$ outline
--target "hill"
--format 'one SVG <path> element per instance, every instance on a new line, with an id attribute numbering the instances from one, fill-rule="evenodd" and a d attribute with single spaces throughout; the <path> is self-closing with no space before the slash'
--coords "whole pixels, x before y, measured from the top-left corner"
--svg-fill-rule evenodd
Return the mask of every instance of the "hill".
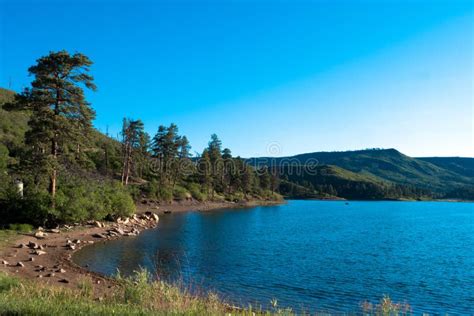
<path id="1" fill-rule="evenodd" d="M 279 166 L 283 175 L 287 176 L 289 180 L 300 184 L 306 181 L 314 185 L 328 183 L 339 188 L 334 188 L 340 196 L 344 190 L 346 198 L 354 198 L 353 194 L 343 189 L 343 182 L 364 184 L 365 187 L 378 187 L 377 191 L 385 191 L 384 187 L 394 187 L 388 190 L 417 192 L 423 196 L 430 192 L 433 197 L 450 197 L 454 191 L 470 191 L 474 185 L 474 158 L 413 158 L 403 154 L 395 149 L 372 149 L 340 152 L 317 152 L 285 157 L 273 158 L 269 157 L 253 158 L 248 160 L 251 164 L 258 165 Z M 325 166 L 332 176 L 323 175 L 295 174 L 288 176 L 288 166 L 311 166 Z M 356 190 L 354 186 L 352 189 L 358 191 L 363 189 Z M 359 198 L 362 194 L 356 194 Z"/>
<path id="2" fill-rule="evenodd" d="M 474 177 L 474 158 L 454 157 L 422 157 L 416 159 L 422 160 L 430 163 L 439 167 L 453 172 L 462 175 L 470 177 Z"/>

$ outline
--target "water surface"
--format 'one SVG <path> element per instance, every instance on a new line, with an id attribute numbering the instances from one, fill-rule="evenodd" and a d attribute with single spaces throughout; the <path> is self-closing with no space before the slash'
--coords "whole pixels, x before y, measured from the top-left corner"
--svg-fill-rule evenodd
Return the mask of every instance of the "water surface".
<path id="1" fill-rule="evenodd" d="M 125 275 L 140 267 L 159 272 L 160 277 L 172 281 L 180 280 L 186 284 L 203 289 L 212 289 L 225 298 L 239 304 L 257 303 L 266 306 L 272 298 L 277 298 L 280 305 L 308 311 L 357 311 L 360 303 L 366 300 L 376 302 L 384 293 L 397 301 L 408 301 L 415 312 L 472 314 L 474 310 L 474 203 L 422 202 L 356 202 L 322 201 L 289 201 L 287 205 L 207 212 L 190 212 L 160 216 L 159 228 L 146 231 L 137 237 L 130 237 L 86 247 L 75 255 L 74 260 L 81 265 L 88 265 L 90 270 L 109 275 L 115 274 L 118 268 Z"/>

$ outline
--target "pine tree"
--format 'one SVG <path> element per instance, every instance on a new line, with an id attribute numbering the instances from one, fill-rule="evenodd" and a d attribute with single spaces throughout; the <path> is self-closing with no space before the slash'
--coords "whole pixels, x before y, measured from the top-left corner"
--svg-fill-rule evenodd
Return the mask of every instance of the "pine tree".
<path id="1" fill-rule="evenodd" d="M 92 121 L 95 115 L 94 111 L 85 99 L 83 87 L 96 91 L 96 87 L 93 82 L 93 77 L 87 73 L 92 63 L 89 58 L 82 54 L 78 53 L 72 55 L 65 51 L 58 52 L 52 52 L 48 55 L 38 59 L 37 64 L 29 68 L 29 73 L 35 76 L 30 89 L 26 89 L 19 97 L 19 105 L 30 110 L 32 114 L 28 124 L 30 129 L 26 135 L 26 142 L 32 150 L 32 157 L 36 160 L 34 164 L 44 167 L 49 174 L 49 190 L 54 208 L 54 203 L 57 187 L 58 172 L 61 162 L 59 158 L 70 150 L 80 151 L 92 126 Z"/>
<path id="2" fill-rule="evenodd" d="M 209 199 L 210 193 L 210 192 L 214 190 L 212 186 L 213 181 L 212 180 L 212 170 L 211 161 L 208 149 L 205 149 L 202 154 L 202 155 L 199 160 L 198 165 L 198 171 L 199 179 L 201 184 L 204 188 L 207 196 Z"/>
<path id="3" fill-rule="evenodd" d="M 135 163 L 136 163 L 136 153 L 140 150 L 141 144 L 144 140 L 144 125 L 141 120 L 123 119 L 122 136 L 123 165 L 122 170 L 122 175 L 121 179 L 123 185 L 128 185 L 129 179 Z"/>

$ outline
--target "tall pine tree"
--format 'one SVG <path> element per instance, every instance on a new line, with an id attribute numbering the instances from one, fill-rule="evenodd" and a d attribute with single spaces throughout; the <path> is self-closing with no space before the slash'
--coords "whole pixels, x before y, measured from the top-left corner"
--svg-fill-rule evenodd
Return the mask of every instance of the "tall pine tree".
<path id="1" fill-rule="evenodd" d="M 93 82 L 93 78 L 89 73 L 89 68 L 92 64 L 91 60 L 83 54 L 77 53 L 72 55 L 65 51 L 58 52 L 52 52 L 48 55 L 38 59 L 37 64 L 29 68 L 29 73 L 34 76 L 30 89 L 25 89 L 19 98 L 19 105 L 30 110 L 32 114 L 28 124 L 30 129 L 26 135 L 26 142 L 32 150 L 32 155 L 36 160 L 35 164 L 40 163 L 49 174 L 49 191 L 52 198 L 53 208 L 57 187 L 58 170 L 61 164 L 60 157 L 71 150 L 80 151 L 82 144 L 86 141 L 88 133 L 91 129 L 95 113 L 85 98 L 83 87 L 96 91 L 96 87 Z"/>

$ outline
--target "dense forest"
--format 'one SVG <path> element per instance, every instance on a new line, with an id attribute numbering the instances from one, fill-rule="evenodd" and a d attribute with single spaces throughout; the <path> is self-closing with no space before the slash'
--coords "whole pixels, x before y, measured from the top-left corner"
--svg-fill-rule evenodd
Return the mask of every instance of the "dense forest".
<path id="1" fill-rule="evenodd" d="M 34 78 L 30 87 L 18 94 L 4 89 L 0 90 L 1 117 L 0 136 L 0 220 L 3 225 L 10 223 L 29 223 L 37 225 L 47 225 L 117 217 L 132 214 L 135 210 L 135 204 L 143 198 L 149 198 L 164 202 L 176 200 L 194 199 L 200 201 L 245 201 L 254 199 L 277 200 L 281 198 L 277 191 L 278 177 L 265 167 L 256 169 L 239 157 L 233 157 L 230 149 L 224 147 L 217 135 L 213 134 L 206 149 L 197 157 L 191 157 L 191 147 L 186 136 L 180 135 L 177 125 L 159 126 L 155 135 L 151 136 L 146 133 L 143 122 L 138 119 L 124 118 L 121 139 L 114 139 L 95 130 L 92 125 L 95 113 L 90 103 L 85 99 L 84 89 L 95 91 L 96 87 L 90 72 L 92 61 L 83 54 L 59 51 L 40 58 L 28 71 Z"/>

